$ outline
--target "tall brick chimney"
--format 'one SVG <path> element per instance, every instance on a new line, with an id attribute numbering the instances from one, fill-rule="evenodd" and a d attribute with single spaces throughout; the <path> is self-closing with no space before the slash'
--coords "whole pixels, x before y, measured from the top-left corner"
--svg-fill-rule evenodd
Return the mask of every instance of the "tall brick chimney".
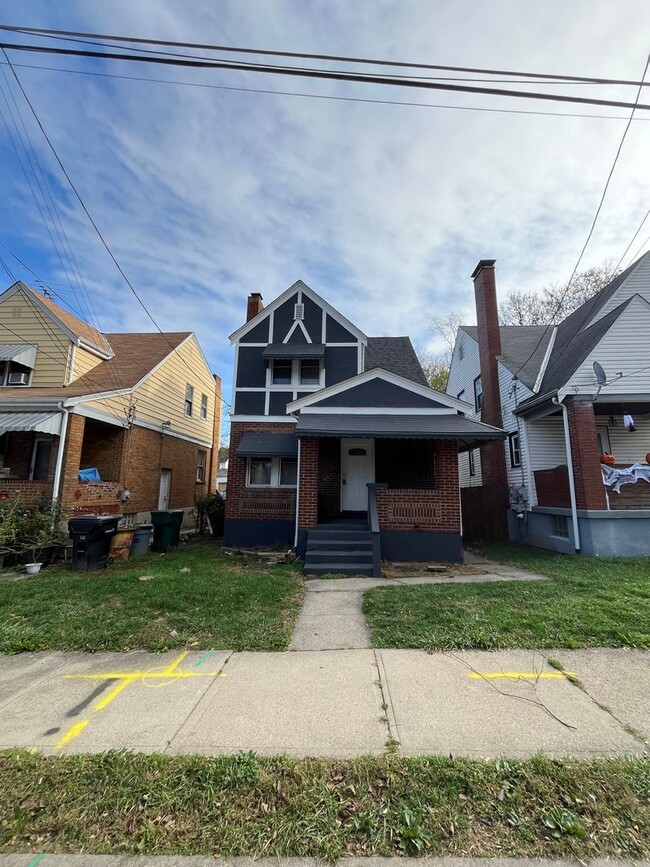
<path id="1" fill-rule="evenodd" d="M 254 292 L 249 295 L 247 301 L 247 314 L 246 321 L 248 322 L 258 314 L 264 307 L 262 295 L 258 292 Z"/>
<path id="2" fill-rule="evenodd" d="M 501 356 L 501 342 L 498 315 L 494 264 L 496 260 L 482 258 L 471 275 L 474 283 L 477 320 L 482 392 L 483 397 L 481 419 L 484 423 L 497 427 L 502 427 L 503 423 L 499 384 L 497 356 Z M 492 442 L 481 447 L 481 465 L 484 485 L 497 485 L 507 487 L 507 476 L 504 446 L 502 442 Z"/>

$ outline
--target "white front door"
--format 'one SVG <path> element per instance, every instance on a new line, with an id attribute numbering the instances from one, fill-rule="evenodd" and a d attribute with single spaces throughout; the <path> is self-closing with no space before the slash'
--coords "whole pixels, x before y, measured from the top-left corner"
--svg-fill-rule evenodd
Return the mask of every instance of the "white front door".
<path id="1" fill-rule="evenodd" d="M 374 483 L 374 439 L 341 439 L 341 511 L 367 511 L 368 496 L 367 483 Z"/>
<path id="2" fill-rule="evenodd" d="M 158 506 L 158 510 L 165 510 L 169 508 L 169 502 L 171 483 L 171 469 L 161 469 Z"/>

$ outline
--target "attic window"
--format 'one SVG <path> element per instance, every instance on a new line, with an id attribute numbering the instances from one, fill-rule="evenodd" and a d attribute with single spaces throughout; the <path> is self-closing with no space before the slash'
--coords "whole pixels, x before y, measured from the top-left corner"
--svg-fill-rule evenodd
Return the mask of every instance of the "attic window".
<path id="1" fill-rule="evenodd" d="M 294 306 L 294 320 L 299 321 L 304 320 L 304 303 L 296 303 Z"/>

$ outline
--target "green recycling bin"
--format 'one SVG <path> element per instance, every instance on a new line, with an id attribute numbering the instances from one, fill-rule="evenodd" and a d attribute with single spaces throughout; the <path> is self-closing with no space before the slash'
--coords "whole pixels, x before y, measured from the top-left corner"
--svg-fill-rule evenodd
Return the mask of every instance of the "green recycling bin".
<path id="1" fill-rule="evenodd" d="M 174 550 L 179 546 L 180 530 L 184 515 L 184 511 L 180 509 L 175 510 L 159 510 L 151 512 L 151 520 L 154 530 L 152 550 L 158 552 L 166 552 Z"/>

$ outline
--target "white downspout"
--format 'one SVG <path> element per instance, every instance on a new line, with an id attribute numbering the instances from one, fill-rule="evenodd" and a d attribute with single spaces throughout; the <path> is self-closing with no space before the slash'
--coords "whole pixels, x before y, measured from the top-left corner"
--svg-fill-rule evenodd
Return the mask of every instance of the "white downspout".
<path id="1" fill-rule="evenodd" d="M 294 540 L 294 548 L 297 548 L 299 528 L 299 500 L 300 478 L 301 460 L 300 462 L 301 454 L 301 439 L 298 437 L 297 467 L 296 501 L 295 531 Z"/>
<path id="2" fill-rule="evenodd" d="M 581 549 L 575 490 L 574 471 L 570 438 L 568 415 L 568 410 L 565 404 L 554 397 L 552 403 L 561 407 L 563 415 L 564 434 L 568 468 L 568 476 L 574 538 L 574 547 L 577 554 Z"/>
<path id="3" fill-rule="evenodd" d="M 62 401 L 58 407 L 63 414 L 59 439 L 59 446 L 57 454 L 53 484 L 53 493 L 52 500 L 53 506 L 59 500 L 59 493 L 62 471 L 68 420 L 70 409 L 65 407 Z"/>

